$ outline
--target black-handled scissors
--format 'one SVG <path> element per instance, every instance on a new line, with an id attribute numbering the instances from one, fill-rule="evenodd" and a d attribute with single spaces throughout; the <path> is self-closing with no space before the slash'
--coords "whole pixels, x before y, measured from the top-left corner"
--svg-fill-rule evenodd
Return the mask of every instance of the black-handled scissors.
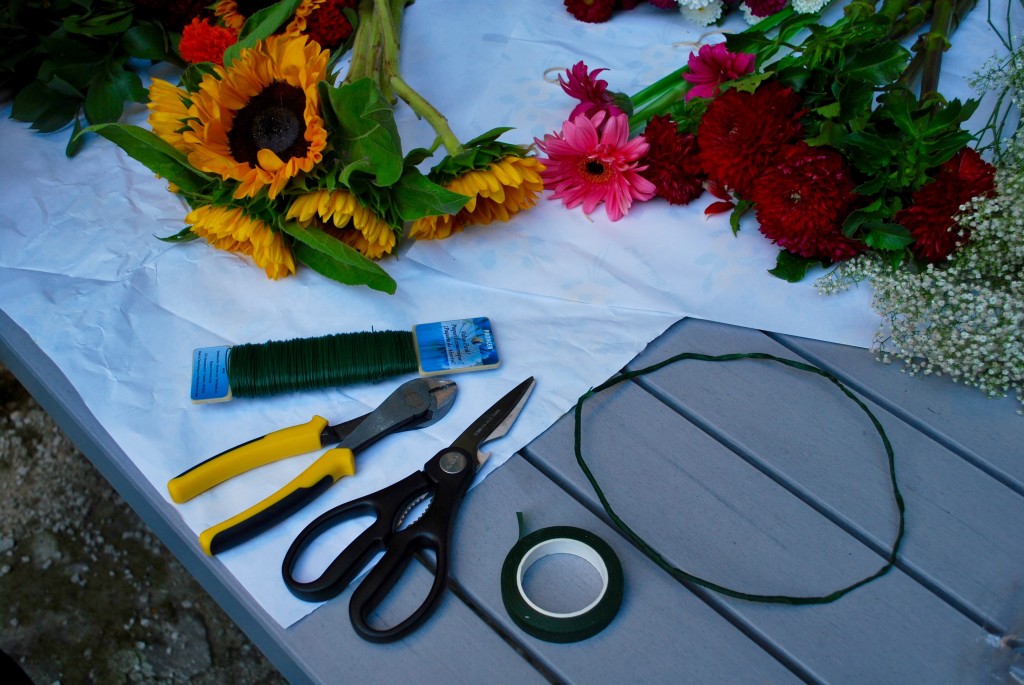
<path id="1" fill-rule="evenodd" d="M 376 642 L 391 642 L 414 630 L 430 615 L 444 591 L 448 574 L 448 548 L 455 514 L 479 467 L 490 456 L 479 449 L 483 444 L 506 434 L 519 415 L 535 384 L 532 377 L 521 383 L 486 411 L 448 447 L 441 450 L 418 471 L 392 485 L 329 510 L 310 523 L 298 536 L 287 551 L 282 568 L 285 583 L 294 595 L 307 601 L 325 601 L 339 594 L 381 550 L 385 553 L 354 591 L 349 609 L 352 626 L 362 638 Z M 367 619 L 400 578 L 417 551 L 432 549 L 436 558 L 433 584 L 425 600 L 412 614 L 395 626 L 380 629 L 370 626 Z M 338 555 L 320 577 L 307 583 L 295 579 L 294 571 L 300 555 L 315 539 L 335 525 L 369 514 L 376 520 Z M 428 497 L 432 499 L 423 515 L 405 528 L 400 526 L 410 509 Z"/>

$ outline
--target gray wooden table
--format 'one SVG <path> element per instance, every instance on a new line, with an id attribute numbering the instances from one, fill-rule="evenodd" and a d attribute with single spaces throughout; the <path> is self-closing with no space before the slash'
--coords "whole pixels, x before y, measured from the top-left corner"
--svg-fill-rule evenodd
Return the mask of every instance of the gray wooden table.
<path id="1" fill-rule="evenodd" d="M 199 553 L 193 534 L 102 428 L 60 371 L 8 317 L 0 312 L 0 360 L 10 368 L 107 478 L 289 680 L 298 683 L 376 682 L 773 683 L 1024 683 L 1024 423 L 1013 400 L 992 400 L 940 377 L 911 377 L 862 350 L 689 319 L 672 327 L 629 366 L 637 369 L 682 352 L 764 352 L 807 362 L 831 371 L 861 397 L 882 423 L 895 450 L 897 478 L 906 502 L 906 538 L 893 572 L 828 605 L 792 606 L 737 600 L 671 577 L 612 526 L 573 454 L 573 415 L 567 415 L 468 494 L 455 531 L 452 582 L 437 612 L 419 631 L 399 642 L 382 646 L 358 639 L 347 620 L 348 591 L 288 629 L 279 628 L 220 565 Z M 884 563 L 898 524 L 884 451 L 866 415 L 824 379 L 766 361 L 719 363 L 683 361 L 601 393 L 585 404 L 582 452 L 618 514 L 672 564 L 696 575 L 749 593 L 822 595 L 872 573 Z M 502 604 L 499 577 L 504 558 L 518 538 L 517 512 L 522 512 L 528 530 L 566 524 L 590 530 L 609 543 L 623 564 L 626 592 L 619 612 L 605 631 L 581 643 L 553 644 L 530 637 L 511 621 Z M 561 555 L 536 568 L 529 588 L 541 604 L 584 602 L 599 582 L 581 560 Z M 381 609 L 381 620 L 400 615 L 430 575 L 420 566 L 395 600 Z"/>

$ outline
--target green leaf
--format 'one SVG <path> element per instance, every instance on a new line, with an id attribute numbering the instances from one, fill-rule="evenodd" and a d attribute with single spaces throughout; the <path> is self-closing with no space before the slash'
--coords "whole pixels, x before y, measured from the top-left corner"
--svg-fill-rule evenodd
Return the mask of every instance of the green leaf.
<path id="1" fill-rule="evenodd" d="M 282 230 L 295 239 L 292 252 L 298 260 L 321 274 L 346 285 L 365 285 L 373 289 L 392 294 L 397 290 L 397 284 L 393 278 L 376 263 L 344 243 L 317 229 L 303 227 L 293 222 L 282 224 Z"/>
<path id="2" fill-rule="evenodd" d="M 736 204 L 730 215 L 729 222 L 734 236 L 738 234 L 740 230 L 740 221 L 743 215 L 747 213 L 753 205 L 752 201 L 742 200 L 737 200 Z"/>
<path id="3" fill-rule="evenodd" d="M 454 214 L 463 208 L 470 198 L 450 191 L 434 183 L 413 167 L 408 167 L 397 184 L 395 199 L 398 213 L 404 221 L 412 221 L 427 216 Z"/>
<path id="4" fill-rule="evenodd" d="M 899 224 L 891 223 L 879 223 L 870 226 L 870 229 L 864 238 L 864 242 L 871 247 L 880 250 L 892 251 L 894 250 L 901 251 L 915 240 L 906 228 Z"/>
<path id="5" fill-rule="evenodd" d="M 198 234 L 195 233 L 190 226 L 183 229 L 176 234 L 163 237 L 157 236 L 160 241 L 171 243 L 181 243 L 190 242 L 199 238 Z"/>
<path id="6" fill-rule="evenodd" d="M 88 126 L 83 132 L 95 132 L 119 146 L 131 157 L 144 165 L 154 173 L 172 183 L 186 193 L 199 192 L 214 179 L 192 167 L 182 153 L 152 132 L 141 127 L 125 124 L 110 123 Z"/>
<path id="7" fill-rule="evenodd" d="M 121 41 L 122 47 L 127 54 L 134 58 L 161 61 L 175 62 L 179 60 L 171 48 L 168 35 L 157 24 L 141 23 L 132 27 L 123 34 Z"/>
<path id="8" fill-rule="evenodd" d="M 79 101 L 48 89 L 44 84 L 34 81 L 22 89 L 14 98 L 11 117 L 20 121 L 29 122 L 35 130 L 44 133 L 56 131 L 71 123 L 78 113 Z"/>
<path id="9" fill-rule="evenodd" d="M 843 77 L 864 81 L 876 86 L 888 85 L 897 80 L 904 71 L 910 59 L 910 52 L 894 41 L 879 41 L 868 47 L 858 46 L 851 58 L 847 59 L 842 71 Z"/>
<path id="10" fill-rule="evenodd" d="M 145 98 L 145 91 L 139 76 L 122 68 L 119 64 L 107 63 L 96 75 L 86 95 L 85 102 L 85 114 L 90 123 L 109 123 L 117 121 L 122 115 L 125 101 L 132 101 Z"/>
<path id="11" fill-rule="evenodd" d="M 775 72 L 768 71 L 759 73 L 757 72 L 720 84 L 720 89 L 724 91 L 731 88 L 741 92 L 752 93 L 765 81 L 773 77 Z"/>
<path id="12" fill-rule="evenodd" d="M 69 33 L 93 37 L 109 36 L 123 33 L 131 27 L 133 18 L 131 7 L 111 12 L 70 16 L 65 17 L 63 21 L 63 29 Z"/>
<path id="13" fill-rule="evenodd" d="M 216 73 L 213 63 L 203 62 L 204 63 L 190 64 L 183 72 L 180 79 L 182 87 L 190 93 L 196 93 L 199 89 L 199 85 L 205 75 Z"/>
<path id="14" fill-rule="evenodd" d="M 73 124 L 73 129 L 65 150 L 66 157 L 71 158 L 79 151 L 84 141 L 84 137 L 80 137 L 82 126 L 80 117 L 75 116 Z"/>
<path id="15" fill-rule="evenodd" d="M 769 273 L 788 282 L 793 283 L 798 282 L 804 278 L 809 268 L 820 265 L 825 265 L 821 260 L 801 257 L 786 250 L 782 250 L 778 253 L 776 267 L 769 270 Z"/>
<path id="16" fill-rule="evenodd" d="M 238 41 L 225 51 L 223 62 L 226 67 L 239 55 L 242 49 L 252 48 L 260 41 L 276 33 L 280 27 L 289 21 L 300 4 L 301 0 L 281 0 L 281 1 L 257 11 L 247 19 L 240 32 Z"/>
<path id="17" fill-rule="evenodd" d="M 341 130 L 334 143 L 349 157 L 349 164 L 355 164 L 354 169 L 366 171 L 372 170 L 378 185 L 391 186 L 401 178 L 404 164 L 399 134 L 391 107 L 383 95 L 368 77 L 339 87 L 325 86 L 321 91 L 326 94 L 331 113 L 339 123 Z"/>

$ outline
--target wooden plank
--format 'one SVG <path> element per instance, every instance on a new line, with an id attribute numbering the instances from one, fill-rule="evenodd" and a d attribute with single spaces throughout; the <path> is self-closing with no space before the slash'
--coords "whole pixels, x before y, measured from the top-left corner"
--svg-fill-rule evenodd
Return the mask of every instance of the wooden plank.
<path id="1" fill-rule="evenodd" d="M 365 641 L 354 632 L 349 620 L 348 605 L 353 589 L 349 589 L 288 629 L 287 638 L 301 653 L 304 668 L 316 683 L 356 682 L 469 683 L 491 682 L 497 674 L 504 682 L 527 683 L 545 683 L 549 680 L 518 653 L 452 592 L 446 592 L 433 615 L 412 633 L 392 644 L 376 644 Z M 432 575 L 420 564 L 414 563 L 393 591 L 396 596 L 372 622 L 376 625 L 393 625 L 409 614 L 414 606 L 412 601 L 421 598 L 418 589 L 429 585 Z"/>
<path id="2" fill-rule="evenodd" d="M 877 437 L 864 415 L 835 388 L 812 375 L 764 362 L 735 362 L 724 364 L 680 362 L 645 378 L 651 387 L 682 404 L 694 420 L 737 443 L 747 457 L 790 484 L 831 516 L 881 551 L 891 538 L 892 518 L 884 492 L 884 460 Z M 1006 534 L 1005 521 L 1024 520 L 1024 498 L 902 421 L 873 406 L 888 433 L 896 453 L 898 479 L 908 507 L 908 536 L 901 556 L 906 570 L 981 623 L 996 630 L 1010 630 L 1017 619 L 1010 608 L 1024 604 L 1024 590 L 1021 586 L 1024 564 L 1024 538 Z M 756 331 L 690 320 L 656 341 L 633 363 L 640 367 L 684 350 L 711 350 L 715 353 L 761 351 L 788 357 L 793 354 Z"/>
<path id="3" fill-rule="evenodd" d="M 886 497 L 884 480 L 868 456 L 842 469 L 829 451 L 768 429 L 736 440 L 739 446 L 779 445 L 793 463 L 783 463 L 778 479 L 828 495 L 806 501 L 807 511 L 796 523 L 772 510 L 782 487 L 763 473 L 761 481 L 741 468 L 722 466 L 723 457 L 681 416 L 675 429 L 662 413 L 670 410 L 638 398 L 639 388 L 628 384 L 602 394 L 599 404 L 587 405 L 587 457 L 625 520 L 636 525 L 675 565 L 745 590 L 837 588 L 864 563 L 863 551 L 835 557 L 817 553 L 849 535 L 873 550 L 876 568 L 894 529 L 894 512 Z M 707 602 L 748 630 L 803 677 L 828 683 L 907 682 L 952 683 L 989 682 L 992 669 L 1001 667 L 1007 650 L 989 645 L 987 631 L 908 574 L 898 570 L 830 605 L 802 607 L 757 604 L 705 592 Z M 742 434 L 734 425 L 762 416 L 797 414 L 805 424 L 826 424 L 853 452 L 858 440 L 873 439 L 871 429 L 847 430 L 849 408 L 836 399 L 811 395 L 801 405 L 777 382 L 759 387 L 748 371 L 740 384 L 721 376 L 738 373 L 735 367 L 715 365 L 717 377 L 686 372 L 684 379 L 655 379 L 706 413 L 721 404 L 717 416 L 730 436 Z M 591 507 L 600 507 L 572 454 L 572 416 L 566 416 L 527 449 L 531 461 L 546 470 Z M 713 353 L 756 349 L 753 342 L 731 332 L 723 339 L 667 341 L 673 352 L 698 349 Z M 916 557 L 936 552 L 917 539 L 942 512 L 922 512 L 916 485 L 911 481 L 913 516 L 906 549 Z M 976 572 L 984 594 L 991 594 L 998 583 L 1004 599 L 998 607 L 1014 606 L 1007 557 L 1019 558 L 1019 550 L 996 560 L 998 581 Z M 831 486 L 798 465 L 803 460 L 837 483 Z M 841 515 L 831 530 L 811 518 Z M 654 463 L 642 481 L 639 468 L 624 468 L 642 461 Z M 963 560 L 955 571 L 970 573 L 970 560 Z M 956 564 L 955 553 L 943 556 L 946 566 Z M 640 360 L 650 362 L 663 348 Z M 973 470 L 964 477 L 984 477 Z M 958 588 L 966 596 L 975 588 Z M 999 558 L 1001 550 L 985 548 Z M 735 456 L 752 470 L 761 470 Z M 954 549 L 966 543 L 951 540 Z M 809 539 L 798 539 L 802 529 Z"/>
<path id="4" fill-rule="evenodd" d="M 820 366 L 824 366 L 892 412 L 945 446 L 1024 494 L 1024 419 L 1016 413 L 1022 406 L 1013 398 L 994 399 L 975 389 L 954 383 L 945 377 L 905 374 L 901 363 L 884 364 L 876 360 L 875 354 L 867 350 L 788 336 L 771 336 L 787 347 Z"/>
<path id="5" fill-rule="evenodd" d="M 778 683 L 797 682 L 796 677 L 758 645 L 683 586 L 668 578 L 656 566 L 548 479 L 517 455 L 469 493 L 457 524 L 454 547 L 453 570 L 464 593 L 502 629 L 512 635 L 559 679 L 577 683 L 690 682 Z M 523 512 L 528 531 L 559 525 L 577 526 L 594 533 L 609 543 L 622 563 L 625 579 L 625 592 L 622 606 L 612 623 L 602 632 L 587 640 L 570 644 L 549 643 L 529 636 L 512 623 L 502 604 L 499 579 L 503 560 L 518 538 L 517 511 Z"/>

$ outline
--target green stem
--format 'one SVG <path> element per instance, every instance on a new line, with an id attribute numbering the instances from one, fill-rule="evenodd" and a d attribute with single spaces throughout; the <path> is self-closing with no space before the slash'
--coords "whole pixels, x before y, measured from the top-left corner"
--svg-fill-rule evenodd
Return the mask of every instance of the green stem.
<path id="1" fill-rule="evenodd" d="M 691 84 L 681 77 L 689 71 L 688 66 L 683 66 L 638 92 L 630 98 L 634 109 L 629 121 L 631 130 L 635 130 L 642 126 L 654 116 L 665 112 L 690 89 Z M 776 39 L 759 50 L 756 55 L 756 63 L 763 63 L 782 47 L 788 39 L 802 28 L 818 19 L 819 13 L 809 13 L 801 16 L 789 26 L 782 26 L 795 15 L 795 11 L 790 5 L 782 10 L 745 29 L 742 33 L 766 33 L 780 27 L 780 32 Z M 870 4 L 873 8 L 873 0 L 856 0 L 862 4 Z"/>
<path id="2" fill-rule="evenodd" d="M 948 37 L 954 12 L 954 0 L 935 0 L 933 15 L 930 30 L 921 36 L 920 41 L 921 50 L 923 54 L 923 71 L 919 97 L 922 99 L 938 90 L 939 72 L 941 68 L 942 54 L 951 46 Z"/>
<path id="3" fill-rule="evenodd" d="M 932 13 L 934 4 L 933 0 L 922 0 L 921 2 L 912 6 L 907 8 L 903 16 L 892 24 L 887 39 L 898 41 L 914 32 L 928 20 Z"/>
<path id="4" fill-rule="evenodd" d="M 406 83 L 398 73 L 393 73 L 390 79 L 390 85 L 398 96 L 409 105 L 417 115 L 429 123 L 437 134 L 441 143 L 451 156 L 459 155 L 463 151 L 463 147 L 450 127 L 447 118 L 417 92 Z"/>
<path id="5" fill-rule="evenodd" d="M 378 53 L 379 39 L 379 24 L 375 21 L 373 0 L 361 0 L 357 9 L 358 23 L 352 49 L 352 54 L 350 66 L 345 82 L 350 83 L 365 77 L 375 78 L 379 71 L 379 57 Z"/>
<path id="6" fill-rule="evenodd" d="M 359 30 L 366 32 L 361 36 L 357 36 L 353 50 L 353 67 L 345 81 L 349 81 L 368 76 L 373 78 L 389 101 L 394 103 L 396 96 L 405 102 L 414 112 L 434 129 L 440 142 L 452 156 L 463 152 L 463 147 L 450 127 L 447 118 L 402 78 L 399 67 L 400 31 L 405 9 L 412 0 L 361 0 L 359 8 L 360 16 Z M 373 57 L 367 58 L 361 53 L 357 62 L 356 50 Z"/>

